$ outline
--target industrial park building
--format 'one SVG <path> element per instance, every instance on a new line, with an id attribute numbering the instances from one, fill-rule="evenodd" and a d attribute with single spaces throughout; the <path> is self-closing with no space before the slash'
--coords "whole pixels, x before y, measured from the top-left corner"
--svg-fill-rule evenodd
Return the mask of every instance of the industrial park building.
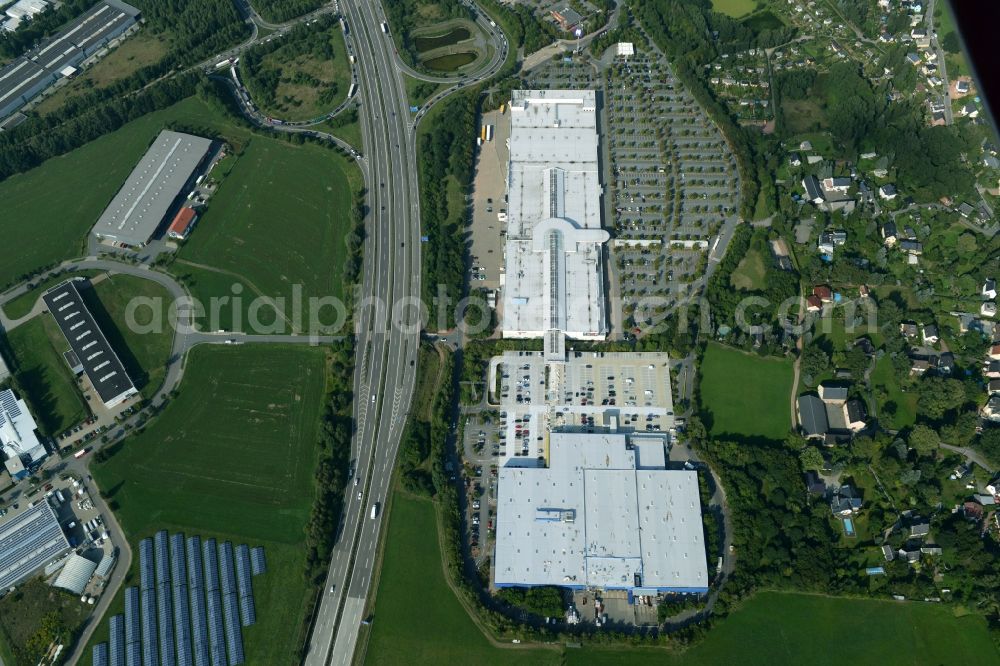
<path id="1" fill-rule="evenodd" d="M 603 274 L 603 245 L 610 236 L 601 226 L 601 186 L 599 177 L 596 96 L 593 90 L 513 90 L 510 108 L 511 128 L 507 189 L 508 205 L 503 282 L 503 336 L 509 338 L 544 338 L 546 357 L 554 361 L 565 357 L 565 337 L 601 341 L 607 334 Z"/>
<path id="2" fill-rule="evenodd" d="M 0 526 L 0 591 L 4 591 L 24 580 L 38 570 L 59 558 L 71 548 L 59 524 L 56 515 L 48 502 L 43 499 Z"/>
<path id="3" fill-rule="evenodd" d="M 131 396 L 136 395 L 137 391 L 118 356 L 109 343 L 84 302 L 78 287 L 84 278 L 69 279 L 47 291 L 43 296 L 44 301 L 70 346 L 71 367 L 80 368 L 87 376 L 104 405 L 110 409 L 118 405 Z"/>
<path id="4" fill-rule="evenodd" d="M 143 247 L 154 235 L 178 197 L 182 194 L 211 147 L 212 140 L 164 129 L 159 135 L 129 176 L 123 186 L 109 204 L 93 228 L 93 232 L 99 239 L 132 247 Z"/>
<path id="5" fill-rule="evenodd" d="M 76 72 L 77 66 L 104 48 L 136 23 L 140 13 L 138 9 L 119 0 L 102 0 L 68 24 L 54 36 L 41 42 L 37 47 L 0 69 L 0 119 L 9 116 L 60 79 L 71 76 Z"/>
<path id="6" fill-rule="evenodd" d="M 27 476 L 31 467 L 39 463 L 46 457 L 47 453 L 36 432 L 37 426 L 24 401 L 17 398 L 11 389 L 0 391 L 0 444 L 5 458 L 4 464 L 12 479 L 17 481 Z"/>
<path id="7" fill-rule="evenodd" d="M 554 585 L 579 589 L 624 590 L 633 594 L 682 593 L 705 593 L 709 587 L 697 471 L 667 469 L 665 434 L 554 432 L 550 434 L 550 462 L 548 467 L 503 467 L 499 469 L 494 583 L 497 587 Z"/>

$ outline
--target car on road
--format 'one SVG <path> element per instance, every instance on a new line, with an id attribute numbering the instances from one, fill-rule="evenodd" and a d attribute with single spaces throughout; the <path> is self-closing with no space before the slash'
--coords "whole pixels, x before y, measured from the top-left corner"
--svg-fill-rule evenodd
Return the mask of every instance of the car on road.
<path id="1" fill-rule="evenodd" d="M 357 499 L 360 500 L 362 499 L 362 493 L 360 490 L 357 495 Z"/>

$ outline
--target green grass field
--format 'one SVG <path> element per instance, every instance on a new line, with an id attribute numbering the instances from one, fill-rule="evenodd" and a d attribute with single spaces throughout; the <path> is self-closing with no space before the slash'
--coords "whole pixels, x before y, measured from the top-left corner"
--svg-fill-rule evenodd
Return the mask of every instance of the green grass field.
<path id="1" fill-rule="evenodd" d="M 740 262 L 730 277 L 732 286 L 741 290 L 750 291 L 763 288 L 766 271 L 766 263 L 771 257 L 766 257 L 758 250 L 750 249 Z"/>
<path id="2" fill-rule="evenodd" d="M 345 235 L 350 229 L 353 193 L 360 184 L 358 170 L 337 154 L 316 146 L 296 146 L 276 140 L 256 137 L 251 140 L 212 200 L 196 231 L 178 254 L 183 261 L 221 269 L 230 274 L 202 275 L 191 288 L 192 294 L 207 306 L 211 297 L 232 295 L 231 284 L 241 280 L 248 288 L 242 295 L 247 302 L 253 298 L 255 289 L 270 298 L 286 296 L 290 313 L 293 285 L 301 285 L 304 297 L 343 296 L 342 269 L 346 252 Z M 174 270 L 180 274 L 190 268 L 179 261 Z"/>
<path id="3" fill-rule="evenodd" d="M 234 127 L 194 96 L 163 110 L 146 115 L 65 155 L 51 159 L 31 171 L 13 176 L 0 183 L 0 201 L 4 201 L 4 213 L 0 218 L 0 234 L 5 239 L 0 245 L 0 288 L 15 282 L 25 274 L 81 254 L 87 234 L 140 158 L 167 122 L 176 121 L 217 131 L 234 141 L 247 137 L 248 130 Z"/>
<path id="4" fill-rule="evenodd" d="M 258 624 L 244 630 L 248 664 L 289 664 L 297 662 L 298 633 L 306 604 L 304 529 L 315 493 L 312 476 L 315 465 L 319 420 L 326 383 L 324 350 L 316 347 L 246 346 L 198 347 L 191 352 L 179 395 L 145 431 L 127 439 L 107 462 L 92 466 L 95 479 L 113 504 L 132 545 L 160 529 L 210 536 L 266 547 L 269 573 L 254 579 Z M 95 640 L 107 640 L 106 622 L 96 633 Z"/>
<path id="5" fill-rule="evenodd" d="M 781 440 L 785 438 L 790 428 L 789 399 L 792 381 L 791 361 L 760 357 L 710 342 L 705 351 L 700 372 L 701 401 L 705 420 L 713 437 L 727 434 L 764 437 Z"/>
<path id="6" fill-rule="evenodd" d="M 16 367 L 11 369 L 16 373 L 18 385 L 26 395 L 22 396 L 30 406 L 40 431 L 47 435 L 57 435 L 88 417 L 89 411 L 78 385 L 62 355 L 69 347 L 55 321 L 50 315 L 46 314 L 31 319 L 7 333 L 10 350 L 14 356 Z"/>
<path id="7" fill-rule="evenodd" d="M 164 380 L 173 342 L 173 330 L 167 321 L 171 300 L 169 292 L 163 287 L 155 282 L 127 275 L 113 275 L 97 282 L 91 291 L 85 293 L 86 302 L 133 380 L 145 398 L 151 398 Z M 157 315 L 147 307 L 138 308 L 131 316 L 134 324 L 145 326 L 153 324 L 152 317 L 156 316 L 164 325 L 158 330 L 150 333 L 133 331 L 129 321 L 128 304 L 133 299 L 148 299 L 159 304 Z"/>
<path id="8" fill-rule="evenodd" d="M 594 665 L 636 663 L 695 666 L 737 663 L 762 666 L 810 663 L 834 666 L 850 663 L 898 665 L 923 664 L 1000 664 L 982 617 L 955 618 L 946 606 L 762 592 L 712 629 L 705 641 L 681 655 L 654 648 L 549 648 L 507 645 L 499 648 L 488 640 L 470 618 L 444 581 L 433 504 L 398 492 L 393 496 L 385 553 L 365 656 L 366 664 L 565 664 Z M 419 606 L 420 621 L 414 621 L 415 606 Z"/>
<path id="9" fill-rule="evenodd" d="M 916 393 L 906 393 L 902 391 L 895 375 L 893 366 L 890 358 L 886 356 L 878 360 L 871 376 L 871 384 L 877 392 L 885 391 L 885 404 L 881 405 L 878 416 L 880 422 L 884 427 L 895 430 L 905 428 L 912 425 L 916 422 L 918 397 Z M 887 407 L 888 403 L 893 403 L 895 412 L 892 408 Z"/>
<path id="10" fill-rule="evenodd" d="M 755 0 L 711 0 L 712 7 L 716 11 L 725 14 L 734 18 L 739 18 L 752 12 L 756 8 L 756 4 Z"/>

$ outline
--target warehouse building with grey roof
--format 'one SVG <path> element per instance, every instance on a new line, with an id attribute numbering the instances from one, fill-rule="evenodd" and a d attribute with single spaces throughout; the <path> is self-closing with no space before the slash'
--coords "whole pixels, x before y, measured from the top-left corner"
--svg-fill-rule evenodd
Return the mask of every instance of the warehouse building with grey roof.
<path id="1" fill-rule="evenodd" d="M 87 307 L 79 290 L 83 277 L 68 280 L 45 292 L 43 298 L 47 308 L 52 315 L 70 346 L 70 350 L 75 356 L 101 400 L 108 409 L 115 407 L 138 392 L 119 358 Z"/>
<path id="2" fill-rule="evenodd" d="M 120 0 L 102 0 L 68 24 L 55 35 L 41 42 L 37 47 L 0 69 L 0 120 L 12 114 L 59 80 L 73 75 L 79 65 L 97 53 L 136 24 L 140 14 L 138 9 Z"/>
<path id="3" fill-rule="evenodd" d="M 49 503 L 43 499 L 6 522 L 0 525 L 0 591 L 5 591 L 21 582 L 39 570 L 57 559 L 70 550 L 70 546 Z"/>
<path id="4" fill-rule="evenodd" d="M 98 239 L 129 247 L 143 247 L 153 237 L 175 202 L 182 194 L 211 148 L 211 140 L 193 135 L 164 130 L 159 135 L 131 173 L 122 187 L 104 211 L 92 231 Z"/>
<path id="5" fill-rule="evenodd" d="M 499 471 L 494 579 L 495 586 L 559 586 L 577 589 L 623 590 L 642 595 L 664 592 L 701 594 L 708 591 L 708 575 L 697 471 L 667 469 L 666 440 L 665 434 L 556 432 L 550 434 L 550 467 L 503 466 Z"/>

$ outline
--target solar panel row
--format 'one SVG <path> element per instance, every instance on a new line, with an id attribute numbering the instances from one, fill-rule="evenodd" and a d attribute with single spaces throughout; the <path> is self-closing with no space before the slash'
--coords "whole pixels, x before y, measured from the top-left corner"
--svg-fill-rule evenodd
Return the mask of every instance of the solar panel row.
<path id="1" fill-rule="evenodd" d="M 93 666 L 108 666 L 109 652 L 107 643 L 101 643 L 94 645 L 92 652 L 92 658 Z"/>
<path id="2" fill-rule="evenodd" d="M 224 596 L 236 592 L 235 581 L 234 553 L 231 542 L 227 541 L 219 545 L 219 566 L 221 591 Z"/>
<path id="3" fill-rule="evenodd" d="M 263 547 L 258 546 L 251 549 L 250 553 L 252 569 L 252 574 L 255 576 L 262 574 L 266 572 L 266 561 Z"/>
<path id="4" fill-rule="evenodd" d="M 187 544 L 188 576 L 190 607 L 192 623 L 192 654 L 195 666 L 209 666 L 209 645 L 205 596 L 202 551 L 202 546 L 200 538 L 196 536 L 188 537 Z"/>
<path id="5" fill-rule="evenodd" d="M 226 631 L 226 643 L 229 656 L 229 666 L 234 666 L 244 663 L 242 636 L 238 606 L 237 594 L 233 592 L 222 596 L 223 617 Z"/>
<path id="6" fill-rule="evenodd" d="M 141 643 L 137 641 L 137 642 L 126 644 L 126 666 L 140 666 L 142 658 L 141 647 Z"/>
<path id="7" fill-rule="evenodd" d="M 141 623 L 141 630 L 142 662 L 143 666 L 158 666 L 159 660 L 157 646 L 156 615 L 156 592 L 152 589 L 141 590 L 141 606 L 142 610 Z"/>
<path id="8" fill-rule="evenodd" d="M 110 666 L 124 666 L 125 662 L 125 624 L 123 615 L 119 614 L 113 616 L 110 621 L 109 660 Z"/>
<path id="9" fill-rule="evenodd" d="M 204 573 L 206 592 L 219 591 L 219 574 L 216 543 L 214 539 L 208 539 L 203 544 Z"/>
<path id="10" fill-rule="evenodd" d="M 226 655 L 225 634 L 219 590 L 207 591 L 207 606 L 208 628 L 210 643 L 211 666 L 226 666 Z"/>
<path id="11" fill-rule="evenodd" d="M 128 587 L 125 592 L 125 641 L 126 645 L 137 643 L 141 640 L 140 627 L 140 612 L 139 589 L 135 587 Z"/>
<path id="12" fill-rule="evenodd" d="M 155 584 L 154 569 L 154 564 L 153 543 L 152 539 L 147 538 L 140 541 L 140 586 L 142 590 L 149 590 L 153 588 Z"/>
<path id="13" fill-rule="evenodd" d="M 185 539 L 183 533 L 177 533 L 170 536 L 170 563 L 171 581 L 173 586 L 186 585 L 187 576 L 186 569 Z"/>
<path id="14" fill-rule="evenodd" d="M 252 587 L 249 549 L 244 545 L 239 545 L 236 550 L 236 576 L 241 622 L 243 626 L 249 626 L 255 623 L 256 618 Z"/>
<path id="15" fill-rule="evenodd" d="M 186 584 L 182 582 L 179 586 L 176 582 L 172 589 L 173 598 L 174 623 L 176 647 L 176 662 L 178 666 L 192 666 L 192 654 L 189 597 Z"/>
<path id="16" fill-rule="evenodd" d="M 171 591 L 167 583 L 158 586 L 157 593 L 157 608 L 161 663 L 173 665 L 176 661 Z"/>
<path id="17" fill-rule="evenodd" d="M 170 585 L 170 565 L 168 545 L 168 538 L 166 530 L 162 530 L 155 535 L 155 555 L 156 559 L 155 564 L 156 578 L 157 586 Z"/>

